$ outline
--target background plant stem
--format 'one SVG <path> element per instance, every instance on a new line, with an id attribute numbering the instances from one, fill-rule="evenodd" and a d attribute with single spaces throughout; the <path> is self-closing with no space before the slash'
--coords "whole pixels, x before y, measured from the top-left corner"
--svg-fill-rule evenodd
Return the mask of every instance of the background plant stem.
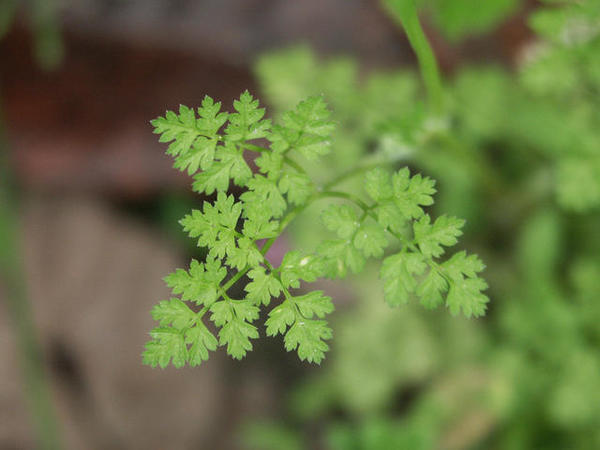
<path id="1" fill-rule="evenodd" d="M 20 256 L 18 225 L 16 202 L 11 190 L 7 144 L 4 129 L 0 102 L 0 289 L 15 330 L 23 382 L 23 389 L 37 437 L 36 449 L 57 450 L 62 448 L 57 421 L 45 372 L 42 357 L 32 316 L 31 307 L 27 297 L 27 292 Z"/>
<path id="2" fill-rule="evenodd" d="M 427 93 L 428 100 L 431 111 L 435 114 L 441 114 L 443 110 L 443 89 L 437 61 L 427 38 L 424 33 L 420 23 L 415 2 L 414 0 L 382 0 L 383 5 L 389 12 L 391 17 L 400 25 L 404 28 L 410 43 L 417 56 L 422 77 Z"/>

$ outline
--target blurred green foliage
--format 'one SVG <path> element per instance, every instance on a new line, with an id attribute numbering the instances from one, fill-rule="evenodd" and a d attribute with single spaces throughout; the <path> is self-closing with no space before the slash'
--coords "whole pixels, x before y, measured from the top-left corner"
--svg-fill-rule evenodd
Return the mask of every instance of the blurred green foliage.
<path id="1" fill-rule="evenodd" d="M 452 40 L 458 40 L 472 34 L 483 33 L 496 26 L 504 20 L 520 6 L 519 0 L 489 0 L 485 1 L 475 0 L 420 0 L 421 6 L 430 12 L 434 23 L 443 33 L 447 37 Z"/>
<path id="2" fill-rule="evenodd" d="M 600 449 L 600 2 L 590 1 L 549 1 L 530 16 L 530 24 L 538 37 L 524 49 L 516 71 L 493 65 L 463 67 L 445 81 L 445 114 L 432 116 L 426 107 L 420 81 L 412 70 L 363 74 L 355 61 L 345 57 L 321 61 L 308 48 L 298 47 L 265 55 L 256 65 L 256 73 L 268 102 L 282 112 L 304 96 L 324 93 L 339 122 L 334 151 L 318 169 L 351 167 L 359 161 L 386 162 L 393 168 L 408 165 L 439 180 L 440 197 L 434 209 L 467 218 L 465 248 L 479 252 L 488 265 L 485 275 L 490 282 L 491 310 L 484 321 L 461 319 L 405 306 L 390 311 L 381 301 L 382 293 L 374 270 L 357 277 L 351 286 L 353 305 L 341 306 L 335 324 L 332 356 L 312 378 L 293 389 L 285 424 L 275 421 L 244 431 L 251 448 L 323 448 L 346 450 L 458 448 L 513 449 Z M 439 1 L 427 4 L 437 24 L 452 38 L 489 29 L 518 6 L 514 1 Z M 317 218 L 309 215 L 294 224 L 292 239 L 304 245 L 322 239 L 310 224 Z"/>
<path id="3" fill-rule="evenodd" d="M 34 54 L 37 62 L 43 70 L 52 70 L 57 68 L 63 59 L 64 53 L 64 48 L 58 24 L 57 13 L 57 4 L 56 0 L 31 0 L 27 2 L 19 2 L 19 0 L 0 0 L 0 40 L 9 31 L 18 13 L 22 10 L 26 11 L 29 24 L 35 37 L 34 42 Z"/>

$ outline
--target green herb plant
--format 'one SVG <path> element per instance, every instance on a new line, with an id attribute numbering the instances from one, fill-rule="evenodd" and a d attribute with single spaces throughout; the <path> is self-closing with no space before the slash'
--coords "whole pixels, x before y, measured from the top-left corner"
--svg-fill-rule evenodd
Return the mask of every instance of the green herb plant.
<path id="1" fill-rule="evenodd" d="M 170 142 L 167 153 L 175 158 L 174 167 L 194 177 L 193 191 L 215 198 L 180 220 L 184 231 L 208 252 L 205 261 L 192 260 L 188 270 L 179 269 L 165 278 L 175 297 L 162 301 L 153 308 L 152 316 L 160 325 L 152 331 L 143 356 L 144 363 L 165 368 L 170 362 L 176 367 L 200 365 L 219 346 L 225 346 L 228 354 L 237 359 L 244 357 L 260 333 L 254 322 L 260 317 L 261 308 L 270 308 L 265 324 L 267 336 L 283 335 L 286 351 L 296 350 L 301 360 L 320 363 L 329 347 L 326 341 L 333 337 L 325 317 L 334 310 L 332 299 L 320 290 L 301 289 L 301 282 L 311 283 L 320 278 L 338 279 L 362 271 L 368 258 L 383 259 L 380 272 L 387 303 L 392 306 L 404 305 L 414 296 L 428 309 L 446 304 L 452 314 L 476 317 L 484 314 L 488 298 L 483 292 L 488 284 L 478 275 L 485 267 L 477 256 L 461 251 L 445 258 L 445 248 L 456 244 L 464 223 L 461 219 L 443 215 L 434 220 L 425 208 L 434 204 L 435 181 L 403 168 L 392 173 L 388 168 L 361 165 L 331 177 L 330 181 L 319 184 L 312 179 L 303 162 L 314 162 L 330 151 L 332 134 L 335 126 L 322 96 L 314 96 L 302 101 L 276 124 L 265 118 L 265 111 L 247 90 L 233 103 L 234 113 L 222 112 L 220 103 L 207 96 L 197 111 L 182 105 L 178 113 L 170 111 L 152 122 L 161 142 Z M 267 252 L 293 219 L 310 205 L 326 200 L 332 201 L 321 212 L 322 223 L 337 237 L 324 240 L 314 249 L 296 249 L 287 252 L 278 266 L 268 260 Z M 365 192 L 346 192 L 336 187 L 351 177 L 362 177 Z M 245 283 L 245 298 L 233 299 L 229 293 L 237 283 Z M 206 327 L 205 315 L 218 327 L 218 338 Z M 228 192 L 231 182 L 244 190 L 238 198 Z M 249 162 L 253 154 L 257 170 L 254 174 Z"/>

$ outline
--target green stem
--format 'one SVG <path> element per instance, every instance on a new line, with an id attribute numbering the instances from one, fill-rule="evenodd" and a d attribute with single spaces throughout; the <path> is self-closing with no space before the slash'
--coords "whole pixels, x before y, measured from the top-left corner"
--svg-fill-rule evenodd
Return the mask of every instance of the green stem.
<path id="1" fill-rule="evenodd" d="M 443 110 L 443 91 L 441 77 L 436 59 L 428 40 L 422 28 L 418 15 L 416 6 L 414 0 L 382 0 L 383 4 L 389 12 L 393 19 L 404 28 L 410 43 L 417 56 L 421 73 L 427 92 L 429 105 L 433 113 L 437 114 L 441 114 Z"/>
<path id="2" fill-rule="evenodd" d="M 226 283 L 221 289 L 224 292 L 226 292 L 240 279 L 251 269 L 247 268 L 239 272 Z"/>
<path id="3" fill-rule="evenodd" d="M 35 31 L 35 51 L 38 64 L 45 70 L 55 70 L 61 62 L 64 56 L 64 46 L 59 27 L 57 13 L 58 4 L 56 0 L 31 0 L 32 20 L 32 25 Z"/>
<path id="4" fill-rule="evenodd" d="M 205 306 L 197 313 L 196 314 L 196 319 L 199 323 L 203 317 L 209 309 L 209 307 Z"/>
<path id="5" fill-rule="evenodd" d="M 242 144 L 242 147 L 245 149 L 256 152 L 261 152 L 270 151 L 267 148 L 252 144 L 246 142 Z"/>
<path id="6" fill-rule="evenodd" d="M 30 304 L 28 299 L 25 280 L 19 256 L 18 239 L 18 222 L 15 202 L 9 185 L 8 150 L 4 138 L 2 119 L 0 114 L 0 280 L 8 312 L 12 317 L 15 330 L 24 386 L 23 390 L 27 401 L 37 435 L 38 449 L 57 450 L 61 448 L 58 423 L 52 403 L 50 390 L 46 377 L 41 350 L 38 341 Z"/>
<path id="7" fill-rule="evenodd" d="M 4 37 L 5 33 L 11 28 L 13 20 L 16 14 L 18 4 L 16 0 L 6 0 L 0 3 L 0 40 Z"/>
<path id="8" fill-rule="evenodd" d="M 344 181 L 353 177 L 361 174 L 366 171 L 380 167 L 385 164 L 384 161 L 355 167 L 343 173 L 336 177 L 332 180 L 324 185 L 323 189 L 327 190 Z"/>
<path id="9" fill-rule="evenodd" d="M 305 174 L 306 174 L 306 171 L 296 162 L 286 155 L 285 157 L 284 155 L 284 162 L 286 163 L 300 173 Z"/>
<path id="10" fill-rule="evenodd" d="M 364 212 L 370 212 L 371 208 L 362 200 L 358 197 L 348 193 L 336 191 L 326 191 L 321 194 L 325 197 L 341 198 L 348 200 L 354 203 L 361 208 Z"/>
<path id="11" fill-rule="evenodd" d="M 263 262 L 268 269 L 272 272 L 276 271 L 275 270 L 275 269 L 269 261 L 263 256 Z"/>

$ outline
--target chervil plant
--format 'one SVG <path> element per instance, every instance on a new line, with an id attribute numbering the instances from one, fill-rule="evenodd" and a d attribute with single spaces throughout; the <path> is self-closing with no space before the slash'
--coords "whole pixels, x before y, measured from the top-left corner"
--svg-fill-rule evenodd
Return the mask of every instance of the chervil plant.
<path id="1" fill-rule="evenodd" d="M 485 267 L 478 257 L 461 251 L 446 258 L 445 248 L 456 244 L 465 221 L 444 215 L 433 220 L 425 208 L 434 203 L 435 181 L 419 174 L 412 175 L 407 167 L 394 172 L 386 168 L 361 165 L 349 171 L 333 175 L 327 183 L 317 183 L 305 167 L 330 151 L 332 133 L 335 127 L 322 96 L 309 97 L 283 116 L 280 122 L 273 125 L 252 95 L 246 91 L 233 103 L 234 113 L 221 112 L 221 104 L 206 96 L 198 110 L 181 106 L 178 114 L 170 111 L 152 122 L 161 142 L 170 142 L 167 153 L 175 159 L 174 167 L 194 177 L 193 191 L 213 197 L 181 220 L 182 228 L 208 253 L 205 261 L 192 260 L 188 270 L 179 269 L 165 278 L 175 297 L 162 301 L 152 309 L 152 316 L 160 325 L 152 331 L 142 359 L 148 365 L 165 367 L 171 362 L 176 367 L 200 365 L 219 346 L 225 346 L 228 354 L 239 360 L 252 350 L 251 340 L 260 336 L 254 323 L 267 308 L 266 335 L 283 335 L 286 351 L 296 350 L 301 360 L 320 363 L 329 347 L 326 341 L 333 337 L 325 317 L 334 310 L 332 299 L 320 290 L 308 290 L 301 282 L 312 283 L 321 278 L 337 279 L 362 271 L 368 258 L 383 259 L 380 272 L 386 301 L 392 306 L 404 305 L 415 296 L 427 309 L 446 304 L 452 314 L 462 313 L 468 317 L 484 315 L 488 299 L 483 292 L 488 285 L 478 275 Z M 295 249 L 287 252 L 278 267 L 268 260 L 267 252 L 294 218 L 313 203 L 329 201 L 321 213 L 322 223 L 337 236 L 324 240 L 314 249 Z M 352 177 L 363 177 L 364 192 L 339 191 L 338 185 Z M 245 283 L 245 298 L 235 299 L 229 294 L 238 283 Z M 231 182 L 244 190 L 239 198 L 227 193 Z M 207 317 L 218 330 L 218 338 L 207 326 Z M 249 162 L 253 154 L 257 170 L 254 174 Z"/>

